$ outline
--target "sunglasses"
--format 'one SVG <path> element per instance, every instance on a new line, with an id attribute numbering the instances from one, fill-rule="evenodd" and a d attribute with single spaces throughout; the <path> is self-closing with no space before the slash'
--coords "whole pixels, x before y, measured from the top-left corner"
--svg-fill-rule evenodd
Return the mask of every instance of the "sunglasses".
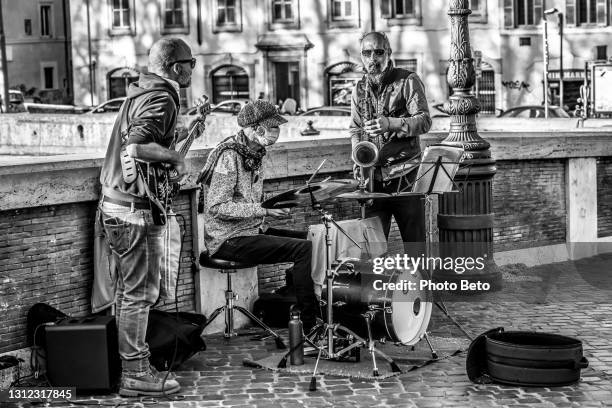
<path id="1" fill-rule="evenodd" d="M 170 65 L 177 63 L 190 63 L 191 68 L 193 69 L 196 65 L 196 59 L 194 58 L 189 59 L 177 60 L 171 63 Z"/>
<path id="2" fill-rule="evenodd" d="M 365 49 L 367 50 L 362 50 L 361 53 L 362 56 L 368 58 L 372 56 L 372 52 L 373 54 L 379 57 L 384 55 L 386 52 L 386 50 L 382 49 L 377 49 L 371 50 Z"/>

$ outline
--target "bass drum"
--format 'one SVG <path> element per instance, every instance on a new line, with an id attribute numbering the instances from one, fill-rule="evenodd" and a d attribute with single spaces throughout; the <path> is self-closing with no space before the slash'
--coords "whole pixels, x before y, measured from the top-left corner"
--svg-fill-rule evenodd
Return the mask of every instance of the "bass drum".
<path id="1" fill-rule="evenodd" d="M 333 284 L 334 322 L 342 324 L 363 337 L 367 337 L 367 327 L 362 314 L 373 309 L 380 309 L 375 315 L 372 324 L 372 335 L 374 339 L 385 339 L 405 345 L 414 345 L 422 338 L 425 333 L 429 323 L 432 311 L 432 297 L 430 291 L 419 288 L 420 281 L 427 279 L 422 272 L 405 269 L 386 270 L 383 274 L 373 274 L 373 263 L 369 261 L 361 261 L 354 264 L 353 272 L 347 269 L 340 271 Z M 392 283 L 396 288 L 389 288 Z"/>

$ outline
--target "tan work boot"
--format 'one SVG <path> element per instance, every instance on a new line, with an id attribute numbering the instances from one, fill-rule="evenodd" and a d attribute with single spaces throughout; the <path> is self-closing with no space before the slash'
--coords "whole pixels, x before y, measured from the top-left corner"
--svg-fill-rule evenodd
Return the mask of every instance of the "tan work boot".
<path id="1" fill-rule="evenodd" d="M 162 396 L 165 394 L 172 394 L 177 392 L 181 389 L 179 383 L 174 379 L 168 379 L 164 382 L 164 375 L 153 369 L 142 375 L 122 374 L 121 382 L 119 391 L 119 395 L 127 397 L 148 396 Z"/>
<path id="2" fill-rule="evenodd" d="M 162 379 L 166 377 L 166 380 L 176 380 L 176 376 L 174 372 L 170 371 L 159 371 L 152 365 L 150 365 L 150 368 L 153 374 Z"/>

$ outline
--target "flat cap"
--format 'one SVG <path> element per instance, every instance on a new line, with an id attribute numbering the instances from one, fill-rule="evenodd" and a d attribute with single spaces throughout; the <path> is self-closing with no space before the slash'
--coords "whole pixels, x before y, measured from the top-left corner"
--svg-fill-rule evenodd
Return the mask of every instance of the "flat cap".
<path id="1" fill-rule="evenodd" d="M 259 124 L 267 128 L 279 127 L 282 124 L 287 123 L 287 120 L 280 115 L 273 104 L 264 100 L 255 100 L 244 105 L 238 114 L 237 118 L 237 122 L 240 127 L 245 128 Z"/>

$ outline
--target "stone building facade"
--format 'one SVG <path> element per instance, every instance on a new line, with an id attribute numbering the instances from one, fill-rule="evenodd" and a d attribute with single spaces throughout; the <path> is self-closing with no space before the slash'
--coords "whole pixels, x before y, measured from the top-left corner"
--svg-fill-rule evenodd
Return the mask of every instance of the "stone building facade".
<path id="1" fill-rule="evenodd" d="M 450 96 L 446 78 L 450 41 L 450 24 L 446 13 L 450 3 L 443 0 L 181 0 L 105 0 L 99 1 L 75 0 L 70 2 L 76 103 L 95 104 L 123 94 L 127 85 L 146 66 L 147 51 L 153 42 L 163 36 L 179 36 L 190 44 L 198 61 L 190 94 L 186 94 L 186 104 L 195 96 L 205 92 L 217 103 L 223 100 L 263 97 L 275 101 L 293 98 L 301 108 L 348 103 L 352 83 L 361 76 L 359 36 L 373 29 L 387 32 L 392 46 L 394 64 L 416 71 L 425 82 L 431 103 L 444 102 Z M 482 72 L 478 90 L 485 113 L 522 104 L 540 104 L 543 99 L 543 62 L 542 19 L 544 10 L 555 7 L 564 15 L 564 68 L 567 100 L 573 102 L 587 61 L 607 58 L 607 44 L 612 34 L 609 0 L 526 0 L 472 0 L 470 22 L 472 50 L 478 52 Z M 549 14 L 550 81 L 553 92 L 557 92 L 560 46 L 556 14 Z"/>
<path id="2" fill-rule="evenodd" d="M 68 0 L 24 0 L 16 1 L 3 1 L 3 19 L 6 44 L 8 83 L 10 88 L 20 88 L 27 93 L 40 98 L 42 102 L 51 103 L 72 103 L 72 82 L 71 77 L 70 24 Z"/>

